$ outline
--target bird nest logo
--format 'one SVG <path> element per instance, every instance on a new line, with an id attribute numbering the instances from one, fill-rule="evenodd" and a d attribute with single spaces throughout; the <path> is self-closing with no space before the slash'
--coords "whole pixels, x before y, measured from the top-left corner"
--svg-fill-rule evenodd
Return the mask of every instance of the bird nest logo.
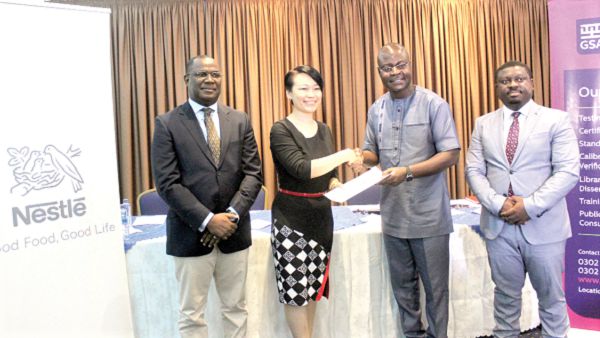
<path id="1" fill-rule="evenodd" d="M 84 181 L 73 161 L 74 158 L 79 156 L 82 152 L 77 148 L 73 149 L 71 145 L 65 153 L 53 145 L 47 145 L 43 151 L 31 150 L 27 147 L 22 147 L 21 149 L 9 148 L 7 150 L 10 156 L 9 162 L 9 166 L 14 168 L 13 173 L 16 184 L 11 189 L 11 193 L 23 196 L 27 195 L 31 190 L 40 190 L 53 188 L 58 186 L 65 181 L 69 182 L 75 193 L 82 189 L 81 185 Z"/>

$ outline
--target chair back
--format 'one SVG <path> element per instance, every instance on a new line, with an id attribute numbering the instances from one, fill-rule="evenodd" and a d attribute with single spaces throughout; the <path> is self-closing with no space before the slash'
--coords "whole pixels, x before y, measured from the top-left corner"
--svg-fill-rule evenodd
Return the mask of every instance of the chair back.
<path id="1" fill-rule="evenodd" d="M 267 208 L 267 190 L 265 186 L 263 185 L 260 190 L 252 206 L 251 206 L 250 210 L 266 210 Z"/>
<path id="2" fill-rule="evenodd" d="M 380 204 L 381 196 L 381 186 L 377 184 L 349 199 L 347 202 L 348 205 L 365 205 Z"/>
<path id="3" fill-rule="evenodd" d="M 168 205 L 164 201 L 159 195 L 154 188 L 145 191 L 139 194 L 137 200 L 138 213 L 141 215 L 163 215 L 167 214 L 168 209 Z"/>

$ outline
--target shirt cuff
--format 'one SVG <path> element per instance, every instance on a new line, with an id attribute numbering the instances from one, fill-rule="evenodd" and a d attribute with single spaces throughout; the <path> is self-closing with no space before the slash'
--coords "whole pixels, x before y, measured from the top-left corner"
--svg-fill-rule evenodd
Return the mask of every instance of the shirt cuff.
<path id="1" fill-rule="evenodd" d="M 214 215 L 214 213 L 210 212 L 204 220 L 202 224 L 199 226 L 198 230 L 201 232 L 203 232 L 206 228 L 207 225 L 210 221 Z"/>
<path id="2" fill-rule="evenodd" d="M 227 212 L 235 214 L 237 217 L 235 221 L 233 222 L 238 223 L 239 221 L 239 213 L 231 206 L 226 209 Z"/>

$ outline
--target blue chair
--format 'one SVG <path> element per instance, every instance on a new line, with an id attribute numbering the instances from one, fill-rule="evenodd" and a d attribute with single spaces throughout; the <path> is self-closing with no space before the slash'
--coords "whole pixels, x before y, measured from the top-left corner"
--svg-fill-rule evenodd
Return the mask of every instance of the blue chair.
<path id="1" fill-rule="evenodd" d="M 365 205 L 380 204 L 381 196 L 381 186 L 377 184 L 373 186 L 353 197 L 348 200 L 347 203 L 349 205 Z"/>
<path id="2" fill-rule="evenodd" d="M 137 203 L 138 213 L 143 216 L 146 215 L 166 215 L 168 210 L 168 206 L 156 191 L 157 190 L 153 188 L 145 191 L 139 194 L 137 199 Z"/>
<path id="3" fill-rule="evenodd" d="M 256 198 L 253 204 L 250 209 L 251 210 L 266 210 L 267 208 L 267 190 L 265 186 L 263 185 Z"/>

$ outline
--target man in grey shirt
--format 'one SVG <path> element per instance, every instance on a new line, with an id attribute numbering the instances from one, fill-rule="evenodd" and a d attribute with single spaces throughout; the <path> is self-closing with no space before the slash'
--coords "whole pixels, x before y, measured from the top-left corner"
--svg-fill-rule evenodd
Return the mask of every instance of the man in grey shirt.
<path id="1" fill-rule="evenodd" d="M 448 311 L 449 245 L 449 234 L 453 231 L 445 170 L 457 162 L 460 148 L 451 111 L 447 102 L 431 91 L 413 84 L 409 55 L 403 46 L 393 43 L 381 48 L 378 54 L 379 75 L 388 92 L 375 101 L 368 111 L 368 121 L 362 155 L 363 164 L 369 166 L 380 165 L 386 177 L 382 182 L 381 212 L 383 237 L 390 269 L 391 282 L 395 298 L 399 307 L 402 328 L 406 337 L 447 337 Z M 419 278 L 423 281 L 426 297 L 426 313 L 429 326 L 426 331 L 421 320 Z M 354 168 L 362 163 L 356 162 Z"/>

